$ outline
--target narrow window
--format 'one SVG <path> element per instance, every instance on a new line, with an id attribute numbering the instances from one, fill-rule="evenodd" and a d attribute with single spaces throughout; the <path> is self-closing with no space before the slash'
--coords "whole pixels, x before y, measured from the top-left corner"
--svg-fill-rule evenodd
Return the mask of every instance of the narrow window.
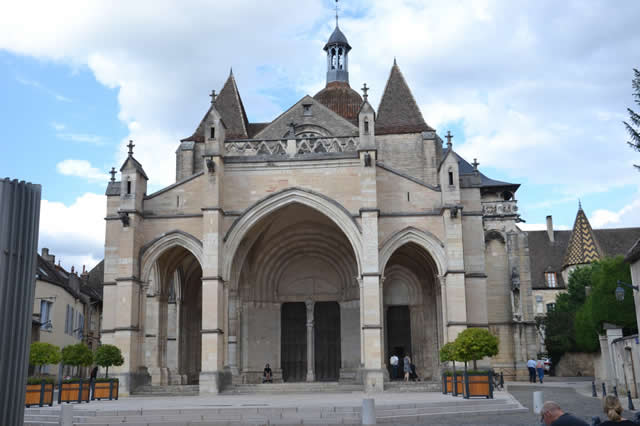
<path id="1" fill-rule="evenodd" d="M 66 307 L 65 327 L 65 334 L 69 334 L 69 321 L 70 307 L 68 304 Z"/>
<path id="2" fill-rule="evenodd" d="M 449 184 L 450 186 L 454 185 L 453 176 L 453 172 L 449 171 L 448 174 Z"/>
<path id="3" fill-rule="evenodd" d="M 213 126 L 211 126 L 210 131 L 210 138 L 213 139 L 215 138 L 215 127 Z"/>
<path id="4" fill-rule="evenodd" d="M 129 180 L 127 180 L 127 194 L 131 194 L 131 181 Z"/>
<path id="5" fill-rule="evenodd" d="M 536 296 L 536 313 L 542 314 L 543 313 L 543 300 L 542 296 Z"/>
<path id="6" fill-rule="evenodd" d="M 546 305 L 547 311 L 548 312 L 550 312 L 554 310 L 555 308 L 555 303 L 549 303 Z"/>
<path id="7" fill-rule="evenodd" d="M 179 208 L 180 200 L 179 196 L 177 196 L 176 199 L 176 207 Z"/>
<path id="8" fill-rule="evenodd" d="M 306 116 L 310 116 L 312 115 L 311 104 L 306 104 L 304 105 L 303 106 L 303 115 Z"/>
<path id="9" fill-rule="evenodd" d="M 369 133 L 369 124 L 368 119 L 365 119 L 364 124 L 364 133 L 367 134 Z"/>
<path id="10" fill-rule="evenodd" d="M 410 194 L 411 193 L 407 192 L 407 201 L 410 202 Z"/>

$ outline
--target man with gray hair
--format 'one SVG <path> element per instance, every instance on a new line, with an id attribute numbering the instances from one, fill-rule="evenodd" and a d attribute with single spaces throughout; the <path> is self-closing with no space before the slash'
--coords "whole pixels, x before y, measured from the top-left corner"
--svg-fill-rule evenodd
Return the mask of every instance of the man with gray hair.
<path id="1" fill-rule="evenodd" d="M 589 426 L 588 423 L 568 413 L 564 413 L 560 406 L 556 402 L 548 401 L 543 404 L 541 411 L 541 422 L 548 426 L 550 425 L 555 426 Z"/>

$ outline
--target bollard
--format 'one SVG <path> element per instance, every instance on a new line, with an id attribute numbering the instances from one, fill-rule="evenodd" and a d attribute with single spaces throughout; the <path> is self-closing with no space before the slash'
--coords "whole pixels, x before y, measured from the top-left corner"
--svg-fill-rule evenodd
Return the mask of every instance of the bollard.
<path id="1" fill-rule="evenodd" d="M 601 396 L 605 397 L 606 395 L 606 387 L 604 381 L 602 384 L 602 393 L 603 395 Z"/>
<path id="2" fill-rule="evenodd" d="M 616 397 L 618 397 L 617 386 L 613 386 L 613 392 Z"/>
<path id="3" fill-rule="evenodd" d="M 542 410 L 542 407 L 544 403 L 544 400 L 543 391 L 535 391 L 533 394 L 533 411 L 536 415 L 540 415 Z"/>
<path id="4" fill-rule="evenodd" d="M 592 381 L 592 397 L 597 397 L 597 393 L 595 383 L 595 381 Z"/>
<path id="5" fill-rule="evenodd" d="M 628 398 L 628 409 L 633 411 L 635 410 L 631 396 L 631 394 L 629 390 L 627 394 Z"/>
<path id="6" fill-rule="evenodd" d="M 376 424 L 375 404 L 375 400 L 372 398 L 363 399 L 362 406 L 362 424 L 367 425 Z"/>
<path id="7" fill-rule="evenodd" d="M 73 405 L 63 405 L 61 406 L 60 417 L 60 426 L 73 426 Z"/>

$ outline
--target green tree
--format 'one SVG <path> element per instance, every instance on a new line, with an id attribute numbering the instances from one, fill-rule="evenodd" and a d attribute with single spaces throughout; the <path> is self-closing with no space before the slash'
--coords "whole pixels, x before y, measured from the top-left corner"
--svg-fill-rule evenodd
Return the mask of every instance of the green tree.
<path id="1" fill-rule="evenodd" d="M 89 348 L 83 343 L 77 343 L 79 344 L 71 345 L 67 346 L 62 349 L 62 360 L 65 365 L 70 365 L 78 368 L 82 366 L 90 366 L 93 362 L 93 354 Z"/>
<path id="2" fill-rule="evenodd" d="M 61 360 L 61 355 L 59 347 L 50 343 L 40 342 L 33 342 L 30 347 L 29 360 L 30 364 L 38 367 L 38 374 L 41 375 L 41 370 L 43 365 L 58 364 Z"/>
<path id="3" fill-rule="evenodd" d="M 106 377 L 108 377 L 108 368 L 111 366 L 119 366 L 124 363 L 124 359 L 119 348 L 113 345 L 106 344 L 99 347 L 96 352 L 95 357 L 95 361 L 98 366 L 106 367 Z"/>
<path id="4" fill-rule="evenodd" d="M 637 151 L 640 151 L 640 114 L 634 112 L 631 108 L 627 108 L 630 117 L 629 119 L 630 123 L 625 121 L 624 125 L 630 136 L 630 140 L 627 142 L 631 147 Z M 632 80 L 632 87 L 634 91 L 633 95 L 635 104 L 640 105 L 640 72 L 634 68 L 634 77 Z M 640 170 L 639 164 L 634 166 Z"/>
<path id="5" fill-rule="evenodd" d="M 439 353 L 440 361 L 445 362 L 451 361 L 453 366 L 453 372 L 455 376 L 455 351 L 456 351 L 454 342 L 448 342 L 442 346 Z"/>
<path id="6" fill-rule="evenodd" d="M 454 356 L 456 360 L 465 362 L 465 372 L 468 361 L 474 361 L 474 369 L 477 369 L 477 360 L 489 356 L 494 356 L 498 354 L 499 339 L 486 329 L 478 328 L 468 328 L 461 332 L 457 337 L 455 341 L 455 345 Z"/>

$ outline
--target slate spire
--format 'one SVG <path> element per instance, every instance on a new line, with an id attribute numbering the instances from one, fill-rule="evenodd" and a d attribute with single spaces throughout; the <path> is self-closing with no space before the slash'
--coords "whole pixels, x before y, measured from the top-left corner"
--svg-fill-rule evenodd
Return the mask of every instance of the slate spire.
<path id="1" fill-rule="evenodd" d="M 376 123 L 376 134 L 390 134 L 419 133 L 425 131 L 434 131 L 431 127 L 427 125 L 394 57 L 394 62 L 382 96 L 378 110 L 378 115 Z"/>
<path id="2" fill-rule="evenodd" d="M 563 267 L 591 263 L 600 259 L 602 254 L 590 224 L 580 204 L 576 217 L 573 228 L 564 258 Z"/>

